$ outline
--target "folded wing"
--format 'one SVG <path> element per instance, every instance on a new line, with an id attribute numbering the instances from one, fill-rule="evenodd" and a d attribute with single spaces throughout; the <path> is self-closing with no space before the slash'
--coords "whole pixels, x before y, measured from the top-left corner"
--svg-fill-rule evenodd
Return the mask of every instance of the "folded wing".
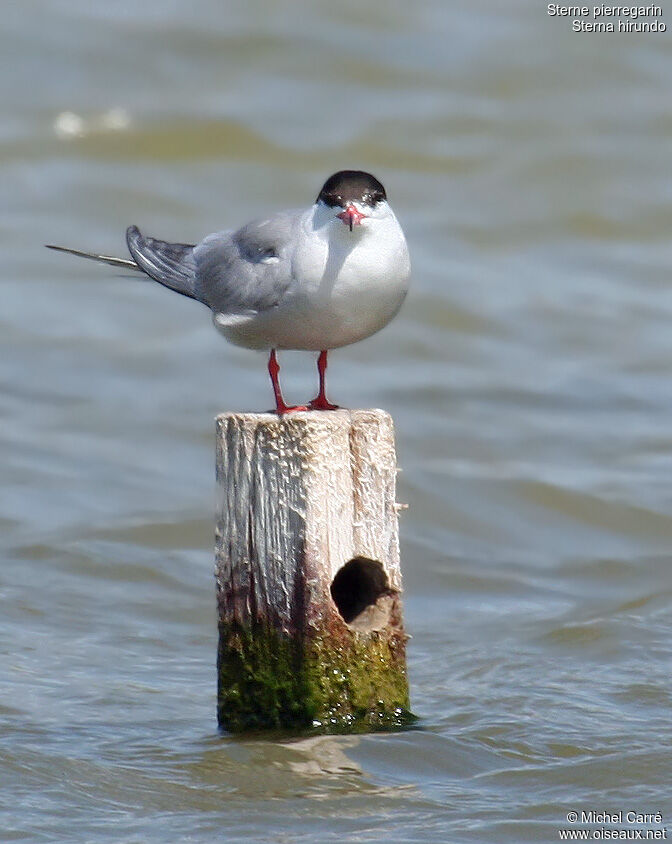
<path id="1" fill-rule="evenodd" d="M 292 283 L 292 243 L 302 212 L 287 211 L 277 214 L 270 218 L 255 221 L 234 232 L 220 232 L 208 236 L 195 248 L 193 254 L 196 267 L 195 297 L 207 305 L 217 314 L 229 314 L 235 316 L 252 315 L 275 307 L 286 294 Z"/>

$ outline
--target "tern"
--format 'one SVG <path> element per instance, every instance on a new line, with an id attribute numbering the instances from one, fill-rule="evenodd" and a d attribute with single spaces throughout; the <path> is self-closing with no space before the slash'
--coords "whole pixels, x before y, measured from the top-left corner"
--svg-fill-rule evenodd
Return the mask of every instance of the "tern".
<path id="1" fill-rule="evenodd" d="M 234 345 L 269 351 L 268 365 L 278 416 L 297 411 L 337 409 L 326 397 L 327 351 L 363 340 L 386 326 L 400 310 L 409 287 L 410 263 L 406 240 L 380 181 L 367 172 L 344 169 L 327 178 L 314 203 L 306 209 L 280 211 L 233 229 L 208 235 L 198 244 L 171 243 L 142 235 L 136 226 L 128 227 L 126 237 L 130 260 L 48 244 L 48 248 L 139 272 L 175 292 L 198 301 L 210 308 L 215 327 Z M 279 380 L 278 350 L 302 350 L 318 352 L 319 393 L 308 405 L 288 406 L 284 401 Z"/>

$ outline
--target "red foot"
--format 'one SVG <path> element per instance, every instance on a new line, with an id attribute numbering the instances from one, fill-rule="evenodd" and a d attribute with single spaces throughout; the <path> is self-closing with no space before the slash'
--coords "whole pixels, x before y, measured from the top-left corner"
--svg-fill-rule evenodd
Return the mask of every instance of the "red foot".
<path id="1" fill-rule="evenodd" d="M 278 364 L 275 350 L 273 348 L 270 353 L 268 368 L 271 379 L 276 401 L 276 406 L 275 411 L 280 417 L 290 413 L 305 411 L 309 409 L 307 406 L 289 406 L 284 402 L 278 378 L 280 369 Z"/>
<path id="2" fill-rule="evenodd" d="M 319 395 L 309 403 L 309 408 L 312 410 L 335 410 L 340 409 L 338 405 L 331 404 L 324 396 L 319 396 Z"/>
<path id="3" fill-rule="evenodd" d="M 280 416 L 297 412 L 308 411 L 310 407 L 304 406 L 288 406 L 283 403 L 276 406 L 275 412 Z"/>

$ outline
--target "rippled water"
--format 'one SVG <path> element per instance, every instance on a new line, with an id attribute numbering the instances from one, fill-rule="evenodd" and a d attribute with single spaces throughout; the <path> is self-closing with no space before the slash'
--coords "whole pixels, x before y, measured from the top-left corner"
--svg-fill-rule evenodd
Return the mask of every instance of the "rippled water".
<path id="1" fill-rule="evenodd" d="M 659 811 L 672 827 L 670 743 L 672 595 L 672 332 L 670 151 L 672 59 L 668 34 L 580 35 L 533 0 L 399 3 L 309 2 L 250 4 L 33 0 L 3 9 L 0 144 L 3 267 L 0 290 L 0 549 L 0 838 L 4 841 L 553 841 L 569 810 Z M 378 337 L 333 354 L 330 392 L 343 405 L 387 408 L 396 420 L 401 476 L 403 559 L 412 702 L 422 729 L 391 735 L 274 741 L 232 739 L 216 732 L 213 554 L 214 414 L 226 409 L 265 409 L 271 401 L 263 357 L 222 343 L 201 306 L 93 265 L 45 251 L 44 241 L 123 253 L 123 230 L 131 222 L 160 237 L 191 241 L 269 209 L 305 204 L 331 171 L 348 166 L 370 169 L 382 179 L 410 238 L 415 287 L 400 317 Z M 296 401 L 314 392 L 314 364 L 308 355 L 284 354 L 286 391 Z"/>

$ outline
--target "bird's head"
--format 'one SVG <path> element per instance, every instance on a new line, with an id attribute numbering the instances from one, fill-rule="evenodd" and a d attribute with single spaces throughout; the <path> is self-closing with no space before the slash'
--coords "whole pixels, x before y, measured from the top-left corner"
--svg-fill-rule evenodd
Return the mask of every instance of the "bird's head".
<path id="1" fill-rule="evenodd" d="M 384 187 L 373 175 L 363 171 L 343 170 L 334 174 L 327 179 L 317 197 L 316 204 L 325 209 L 327 220 L 340 220 L 351 232 L 368 226 L 370 221 L 387 217 L 391 212 Z"/>

